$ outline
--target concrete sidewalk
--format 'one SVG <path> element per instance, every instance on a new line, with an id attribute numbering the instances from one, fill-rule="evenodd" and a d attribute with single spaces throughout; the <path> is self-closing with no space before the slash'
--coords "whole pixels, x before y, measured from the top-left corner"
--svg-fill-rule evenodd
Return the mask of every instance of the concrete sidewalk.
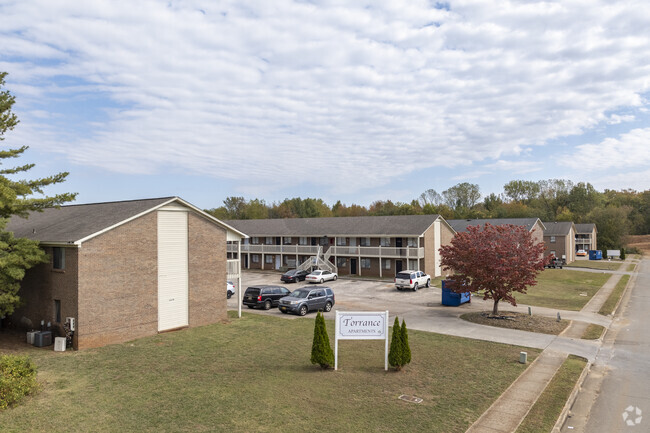
<path id="1" fill-rule="evenodd" d="M 493 433 L 497 432 L 508 433 L 514 432 L 519 426 L 568 355 L 564 353 L 545 350 L 518 378 L 467 431 L 467 433 Z"/>

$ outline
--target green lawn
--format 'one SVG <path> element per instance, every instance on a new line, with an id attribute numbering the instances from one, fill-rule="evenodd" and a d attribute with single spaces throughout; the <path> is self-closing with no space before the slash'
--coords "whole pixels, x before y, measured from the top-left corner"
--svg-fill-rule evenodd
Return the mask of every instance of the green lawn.
<path id="1" fill-rule="evenodd" d="M 517 430 L 516 433 L 547 433 L 552 430 L 564 407 L 565 403 L 569 397 L 577 381 L 586 365 L 586 360 L 575 356 L 569 356 L 562 365 Z"/>
<path id="2" fill-rule="evenodd" d="M 563 269 L 546 269 L 538 275 L 538 284 L 528 289 L 527 294 L 515 293 L 515 299 L 521 304 L 576 311 L 580 310 L 612 275 L 607 273 L 597 273 Z"/>
<path id="3" fill-rule="evenodd" d="M 589 324 L 583 333 L 584 334 L 580 337 L 583 339 L 594 340 L 599 339 L 602 335 L 605 329 L 603 326 L 595 324 Z"/>
<path id="4" fill-rule="evenodd" d="M 630 275 L 623 275 L 605 302 L 601 307 L 598 313 L 602 315 L 607 315 L 611 314 L 618 303 L 630 278 Z"/>
<path id="5" fill-rule="evenodd" d="M 315 315 L 293 320 L 245 313 L 242 319 L 231 319 L 230 324 L 218 324 L 159 335 L 123 344 L 85 351 L 59 353 L 34 347 L 27 350 L 39 367 L 40 392 L 26 399 L 22 405 L 0 413 L 0 425 L 3 432 L 133 431 L 144 432 L 184 431 L 269 432 L 340 432 L 363 431 L 401 432 L 407 431 L 463 432 L 474 422 L 526 367 L 517 362 L 521 348 L 512 346 L 414 331 L 408 332 L 413 361 L 400 372 L 384 371 L 384 347 L 381 341 L 341 341 L 340 346 L 339 371 L 323 371 L 309 362 Z M 397 399 L 401 394 L 413 395 L 425 399 L 420 405 Z M 538 350 L 527 348 L 531 361 L 539 354 Z M 327 322 L 331 339 L 333 334 L 333 322 Z"/>
<path id="6" fill-rule="evenodd" d="M 602 270 L 618 270 L 624 262 L 619 260 L 614 261 L 602 260 L 577 260 L 567 265 L 567 267 L 580 268 L 586 268 Z"/>
<path id="7" fill-rule="evenodd" d="M 629 264 L 626 270 L 628 272 L 633 272 L 635 269 L 637 265 L 634 263 L 630 263 L 632 264 Z"/>

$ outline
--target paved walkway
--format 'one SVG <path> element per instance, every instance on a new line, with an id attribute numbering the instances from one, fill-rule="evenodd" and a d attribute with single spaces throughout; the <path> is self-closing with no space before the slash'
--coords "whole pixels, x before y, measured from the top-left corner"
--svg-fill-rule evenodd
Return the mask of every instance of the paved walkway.
<path id="1" fill-rule="evenodd" d="M 538 358 L 531 365 L 494 403 L 467 431 L 467 433 L 492 433 L 499 432 L 508 433 L 515 432 L 541 394 L 570 353 L 576 353 L 575 347 L 565 346 L 569 340 L 573 342 L 581 336 L 586 324 L 573 324 L 563 333 L 563 337 L 555 337 Z M 621 278 L 621 274 L 615 274 L 609 279 L 580 312 L 583 316 L 597 313 Z M 595 351 L 589 356 L 584 357 L 593 362 L 602 343 L 597 341 L 594 347 Z M 627 267 L 627 261 L 621 265 Z M 526 342 L 520 343 L 527 346 Z"/>

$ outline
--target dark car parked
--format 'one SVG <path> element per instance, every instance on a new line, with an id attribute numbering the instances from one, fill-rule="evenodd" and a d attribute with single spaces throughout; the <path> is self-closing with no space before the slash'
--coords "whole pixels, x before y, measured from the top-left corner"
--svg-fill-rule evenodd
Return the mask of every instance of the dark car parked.
<path id="1" fill-rule="evenodd" d="M 295 290 L 290 295 L 280 299 L 279 306 L 280 311 L 285 314 L 289 312 L 303 316 L 307 314 L 307 312 L 321 310 L 326 312 L 330 312 L 335 302 L 335 296 L 331 288 L 322 286 L 305 287 Z"/>
<path id="2" fill-rule="evenodd" d="M 302 270 L 293 269 L 288 271 L 281 276 L 281 281 L 288 283 L 295 282 L 304 281 L 306 276 L 310 273 L 308 271 Z"/>
<path id="3" fill-rule="evenodd" d="M 268 310 L 272 307 L 278 306 L 279 300 L 284 297 L 290 294 L 289 290 L 281 286 L 264 285 L 262 286 L 252 286 L 247 288 L 243 297 L 243 304 L 251 308 L 259 307 Z"/>

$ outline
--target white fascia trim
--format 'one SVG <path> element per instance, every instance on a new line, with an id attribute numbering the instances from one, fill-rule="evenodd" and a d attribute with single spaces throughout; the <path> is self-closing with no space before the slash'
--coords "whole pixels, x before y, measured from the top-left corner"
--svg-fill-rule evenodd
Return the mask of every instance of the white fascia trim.
<path id="1" fill-rule="evenodd" d="M 224 223 L 196 207 L 178 197 L 174 197 L 169 200 L 124 220 L 118 223 L 106 228 L 74 242 L 75 245 L 81 246 L 82 243 L 127 223 L 157 210 L 162 207 L 174 202 L 178 202 L 184 205 L 198 213 L 202 216 L 226 229 L 231 231 L 243 238 L 248 238 L 249 236 L 239 231 Z"/>
<path id="2" fill-rule="evenodd" d="M 241 237 L 242 238 L 248 238 L 250 237 L 246 234 L 225 223 L 220 220 L 187 202 L 178 197 L 175 197 L 174 200 L 179 202 L 190 208 L 202 216 L 228 230 Z"/>
<path id="3" fill-rule="evenodd" d="M 80 243 L 71 241 L 67 242 L 59 242 L 45 241 L 43 242 L 39 241 L 39 245 L 42 246 L 63 247 L 80 247 Z"/>

